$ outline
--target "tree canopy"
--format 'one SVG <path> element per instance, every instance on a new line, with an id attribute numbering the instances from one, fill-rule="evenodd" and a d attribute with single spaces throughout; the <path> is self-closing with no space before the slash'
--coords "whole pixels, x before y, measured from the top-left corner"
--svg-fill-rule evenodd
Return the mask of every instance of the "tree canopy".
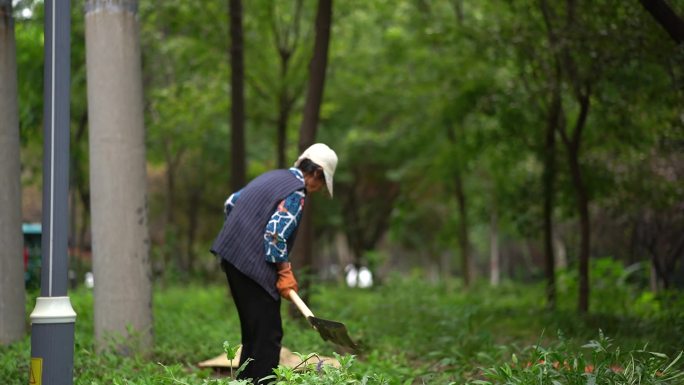
<path id="1" fill-rule="evenodd" d="M 545 264 L 568 262 L 575 267 L 582 259 L 609 256 L 626 263 L 651 262 L 663 287 L 683 284 L 684 183 L 683 46 L 675 30 L 664 28 L 647 5 L 621 1 L 496 1 L 350 0 L 334 2 L 326 75 L 315 140 L 329 144 L 340 155 L 334 201 L 316 201 L 314 221 L 319 270 L 344 261 L 334 241 L 343 236 L 356 264 L 370 264 L 379 275 L 415 266 L 472 281 L 489 273 L 492 234 L 497 234 L 503 276 L 515 279 L 542 278 Z M 231 117 L 230 14 L 227 1 L 141 1 L 139 6 L 153 265 L 156 274 L 166 272 L 212 274 L 213 260 L 206 249 L 223 222 L 222 204 L 231 191 Z M 309 75 L 308 66 L 314 51 L 316 1 L 243 1 L 244 92 L 246 180 L 266 170 L 290 165 L 297 156 Z M 19 106 L 23 176 L 27 186 L 37 186 L 40 172 L 42 89 L 42 2 L 26 0 L 15 2 Z M 82 1 L 74 0 L 72 72 L 72 190 L 78 194 L 77 211 L 87 214 L 89 207 L 86 84 Z M 71 243 L 87 249 L 88 215 L 73 217 L 78 233 Z M 544 260 L 545 217 L 554 228 L 547 238 L 557 256 Z M 684 15 L 682 3 L 664 1 L 676 21 Z"/>

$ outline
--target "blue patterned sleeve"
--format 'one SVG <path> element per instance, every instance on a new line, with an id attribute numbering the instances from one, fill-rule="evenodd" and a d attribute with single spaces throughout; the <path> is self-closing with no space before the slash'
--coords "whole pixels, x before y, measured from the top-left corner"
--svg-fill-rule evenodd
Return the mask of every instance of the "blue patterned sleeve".
<path id="1" fill-rule="evenodd" d="M 267 224 L 265 229 L 264 238 L 265 255 L 268 262 L 276 263 L 288 261 L 289 252 L 287 242 L 299 225 L 302 215 L 305 198 L 303 191 L 295 191 L 279 203 L 276 210 Z"/>
<path id="2" fill-rule="evenodd" d="M 225 217 L 227 217 L 234 206 L 241 192 L 241 190 L 239 191 L 234 193 L 230 195 L 224 204 L 224 209 Z"/>

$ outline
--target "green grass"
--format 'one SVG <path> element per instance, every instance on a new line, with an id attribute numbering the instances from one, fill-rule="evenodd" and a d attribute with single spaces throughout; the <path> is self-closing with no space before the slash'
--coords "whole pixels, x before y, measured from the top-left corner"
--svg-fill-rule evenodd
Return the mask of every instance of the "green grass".
<path id="1" fill-rule="evenodd" d="M 483 285 L 465 290 L 456 282 L 445 285 L 430 284 L 419 278 L 397 278 L 371 290 L 363 290 L 315 284 L 310 306 L 318 316 L 345 322 L 352 336 L 362 343 L 366 349 L 354 358 L 342 358 L 349 366 L 330 373 L 296 374 L 281 368 L 276 379 L 280 384 L 333 383 L 446 384 L 451 383 L 494 384 L 521 383 L 556 384 L 592 383 L 585 371 L 586 365 L 598 368 L 618 366 L 645 372 L 653 371 L 651 379 L 632 376 L 633 382 L 610 379 L 607 374 L 593 383 L 628 384 L 676 384 L 684 382 L 677 374 L 682 367 L 681 359 L 668 369 L 674 378 L 664 377 L 662 373 L 684 347 L 684 307 L 678 297 L 652 298 L 653 306 L 628 308 L 623 306 L 612 312 L 595 312 L 588 316 L 579 316 L 568 306 L 552 311 L 545 310 L 542 286 L 506 283 L 496 289 Z M 74 384 L 217 384 L 211 371 L 198 369 L 195 363 L 222 353 L 224 341 L 239 343 L 239 322 L 225 284 L 218 283 L 211 285 L 173 286 L 154 290 L 155 345 L 150 358 L 93 352 L 92 292 L 82 289 L 69 293 L 77 313 L 74 376 Z M 336 348 L 325 342 L 299 318 L 290 318 L 284 305 L 284 345 L 296 352 L 332 355 Z M 27 384 L 30 342 L 28 337 L 22 341 L 0 349 L 0 376 L 3 384 Z M 597 309 L 609 307 L 601 301 L 615 302 L 617 294 L 605 295 L 597 289 L 591 296 Z M 572 363 L 554 368 L 554 360 Z M 573 302 L 568 298 L 559 298 L 560 304 Z M 597 346 L 603 346 L 604 353 L 596 354 Z M 561 290 L 560 296 L 575 296 Z M 628 303 L 630 294 L 623 293 Z"/>

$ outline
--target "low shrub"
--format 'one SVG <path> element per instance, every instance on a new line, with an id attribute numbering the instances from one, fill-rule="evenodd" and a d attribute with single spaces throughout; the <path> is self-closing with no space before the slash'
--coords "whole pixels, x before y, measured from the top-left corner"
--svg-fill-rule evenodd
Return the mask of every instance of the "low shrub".
<path id="1" fill-rule="evenodd" d="M 501 384 L 512 385 L 562 385 L 593 385 L 598 384 L 631 385 L 659 385 L 684 383 L 684 373 L 681 369 L 682 351 L 673 359 L 662 353 L 650 351 L 646 348 L 624 352 L 620 348 L 613 345 L 612 341 L 601 332 L 597 340 L 593 340 L 583 346 L 584 350 L 588 350 L 588 354 L 569 348 L 562 335 L 554 346 L 547 348 L 537 345 L 531 346 L 523 351 L 520 355 L 512 354 L 510 361 L 484 369 L 482 375 L 484 379 L 473 380 L 468 384 L 489 385 Z"/>

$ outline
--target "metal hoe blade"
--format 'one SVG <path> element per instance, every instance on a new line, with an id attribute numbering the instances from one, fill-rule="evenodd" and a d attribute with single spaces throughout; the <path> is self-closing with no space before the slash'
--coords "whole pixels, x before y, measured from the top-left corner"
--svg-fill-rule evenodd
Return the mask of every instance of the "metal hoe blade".
<path id="1" fill-rule="evenodd" d="M 317 317 L 309 316 L 308 319 L 311 324 L 319 333 L 324 340 L 333 342 L 341 346 L 348 347 L 355 350 L 359 347 L 353 342 L 348 333 L 346 326 L 340 322 L 322 319 Z"/>

